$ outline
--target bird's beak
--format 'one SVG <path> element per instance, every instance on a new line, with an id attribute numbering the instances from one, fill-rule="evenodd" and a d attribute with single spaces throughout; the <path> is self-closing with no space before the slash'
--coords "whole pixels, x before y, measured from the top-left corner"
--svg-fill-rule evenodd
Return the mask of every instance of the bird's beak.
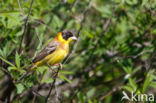
<path id="1" fill-rule="evenodd" d="M 74 36 L 70 38 L 73 40 L 77 40 L 78 39 Z"/>

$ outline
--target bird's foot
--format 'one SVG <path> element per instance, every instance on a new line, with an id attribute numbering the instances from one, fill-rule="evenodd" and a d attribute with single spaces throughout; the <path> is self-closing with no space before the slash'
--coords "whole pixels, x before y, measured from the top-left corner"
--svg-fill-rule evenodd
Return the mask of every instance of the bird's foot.
<path id="1" fill-rule="evenodd" d="M 62 68 L 64 66 L 60 63 L 58 64 L 54 64 L 54 66 L 59 66 L 62 71 Z"/>
<path id="2" fill-rule="evenodd" d="M 59 66 L 59 68 L 57 68 L 62 70 L 62 64 L 60 63 L 58 64 L 54 64 L 54 66 Z M 55 71 L 54 78 L 57 78 L 59 74 L 59 70 L 57 71 Z"/>

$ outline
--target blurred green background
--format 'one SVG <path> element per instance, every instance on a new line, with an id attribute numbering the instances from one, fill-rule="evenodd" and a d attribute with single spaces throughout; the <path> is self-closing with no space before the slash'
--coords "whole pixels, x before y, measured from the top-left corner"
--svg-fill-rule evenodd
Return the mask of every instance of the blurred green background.
<path id="1" fill-rule="evenodd" d="M 18 83 L 16 82 L 26 71 L 34 57 L 43 49 L 46 44 L 56 36 L 58 32 L 65 30 L 69 30 L 73 31 L 75 36 L 79 37 L 78 41 L 72 43 L 70 48 L 71 50 L 69 58 L 65 60 L 62 71 L 60 71 L 54 87 L 48 101 L 50 103 L 119 103 L 123 102 L 127 103 L 131 102 L 127 100 L 120 101 L 123 96 L 122 92 L 125 91 L 130 97 L 132 92 L 136 93 L 138 95 L 151 93 L 156 96 L 156 74 L 155 70 L 156 66 L 156 0 L 1 0 L 0 3 L 0 79 L 0 101 L 6 103 L 43 103 L 49 91 L 53 78 L 54 73 L 47 66 L 37 68 L 33 74 L 26 77 Z M 30 12 L 29 18 L 27 19 L 29 12 Z M 24 25 L 27 20 L 27 26 Z M 144 97 L 144 100 L 140 102 L 146 102 Z M 32 3 L 32 9 L 30 7 Z"/>

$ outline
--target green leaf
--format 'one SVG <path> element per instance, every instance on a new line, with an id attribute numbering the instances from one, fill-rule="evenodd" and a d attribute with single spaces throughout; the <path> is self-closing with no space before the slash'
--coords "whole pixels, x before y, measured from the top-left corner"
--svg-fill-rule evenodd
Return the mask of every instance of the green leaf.
<path id="1" fill-rule="evenodd" d="M 71 84 L 73 82 L 66 77 L 60 73 L 59 76 L 61 79 L 65 80 Z"/>
<path id="2" fill-rule="evenodd" d="M 39 66 L 41 67 L 37 67 L 36 71 L 38 71 L 36 72 L 42 74 L 43 73 L 49 69 L 47 66 Z"/>
<path id="3" fill-rule="evenodd" d="M 8 71 L 15 70 L 17 70 L 17 68 L 13 66 L 9 66 L 11 67 L 8 67 Z"/>
<path id="4" fill-rule="evenodd" d="M 42 80 L 41 83 L 50 83 L 54 80 L 52 78 L 49 78 Z"/>
<path id="5" fill-rule="evenodd" d="M 16 65 L 19 70 L 20 67 L 20 58 L 17 52 L 16 51 L 15 59 Z"/>
<path id="6" fill-rule="evenodd" d="M 3 58 L 0 56 L 0 59 L 13 67 L 17 67 L 16 66 L 7 60 Z"/>
<path id="7" fill-rule="evenodd" d="M 65 92 L 67 91 L 63 92 L 63 94 L 67 97 L 71 96 L 70 95 L 69 92 Z"/>
<path id="8" fill-rule="evenodd" d="M 131 5 L 135 5 L 139 2 L 136 0 L 125 0 L 127 4 Z"/>
<path id="9" fill-rule="evenodd" d="M 110 5 L 105 5 L 103 6 L 94 6 L 96 10 L 100 12 L 104 18 L 105 17 L 108 18 L 112 16 L 112 12 L 111 7 Z"/>
<path id="10" fill-rule="evenodd" d="M 142 0 L 142 6 L 146 5 L 147 4 L 149 0 Z"/>
<path id="11" fill-rule="evenodd" d="M 129 82 L 131 86 L 133 89 L 133 91 L 136 91 L 137 87 L 137 85 L 133 79 L 131 78 L 129 78 Z"/>
<path id="12" fill-rule="evenodd" d="M 76 0 L 68 0 L 68 3 L 71 4 Z"/>
<path id="13" fill-rule="evenodd" d="M 65 74 L 74 74 L 74 72 L 70 71 L 61 70 L 60 73 Z"/>
<path id="14" fill-rule="evenodd" d="M 83 29 L 83 34 L 87 36 L 87 37 L 91 39 L 94 38 L 94 35 L 89 32 L 85 29 Z"/>
<path id="15" fill-rule="evenodd" d="M 80 91 L 79 93 L 78 91 L 77 96 L 80 102 L 81 101 L 83 103 L 84 103 L 84 102 L 86 98 Z"/>
<path id="16" fill-rule="evenodd" d="M 150 78 L 151 77 L 146 77 L 145 82 L 144 82 L 142 91 L 144 94 L 149 84 Z"/>
<path id="17" fill-rule="evenodd" d="M 153 79 L 152 76 L 154 72 L 154 70 L 151 70 L 151 72 L 150 70 L 146 76 L 143 86 L 142 91 L 142 93 L 145 93 L 147 88 L 152 80 Z"/>
<path id="18" fill-rule="evenodd" d="M 156 88 L 156 82 L 152 82 L 148 85 L 151 87 Z"/>
<path id="19" fill-rule="evenodd" d="M 96 90 L 97 89 L 94 88 L 90 89 L 87 93 L 87 97 L 89 98 L 94 95 L 94 94 Z"/>
<path id="20" fill-rule="evenodd" d="M 130 92 L 130 94 L 133 90 L 134 89 L 130 86 L 122 86 L 121 89 L 124 89 Z"/>
<path id="21" fill-rule="evenodd" d="M 89 98 L 88 103 L 93 103 Z"/>
<path id="22" fill-rule="evenodd" d="M 123 70 L 128 74 L 131 74 L 132 72 L 132 68 L 131 67 L 127 67 L 123 66 Z"/>
<path id="23" fill-rule="evenodd" d="M 21 21 L 22 19 L 20 15 L 20 12 L 14 11 L 15 12 L 11 11 L 10 12 L 6 12 L 0 13 L 3 15 L 0 15 L 0 17 L 2 17 L 4 19 L 3 24 L 4 26 L 11 29 L 12 28 L 18 25 L 21 25 L 22 22 Z M 7 21 L 5 20 L 7 17 Z"/>
<path id="24" fill-rule="evenodd" d="M 48 72 L 48 70 L 45 70 L 43 73 L 41 81 L 41 83 L 45 82 L 44 79 L 46 76 Z"/>
<path id="25" fill-rule="evenodd" d="M 2 50 L 0 48 L 0 54 L 3 58 L 4 56 L 4 54 Z"/>
<path id="26" fill-rule="evenodd" d="M 0 49 L 0 55 L 4 58 L 6 59 L 11 53 L 14 48 L 10 48 L 11 43 L 9 42 L 8 41 L 2 49 Z"/>
<path id="27" fill-rule="evenodd" d="M 153 80 L 156 80 L 156 76 L 153 72 L 153 76 L 152 74 L 151 77 Z"/>
<path id="28" fill-rule="evenodd" d="M 18 94 L 22 93 L 25 88 L 24 85 L 20 84 L 16 84 L 17 91 L 17 95 Z"/>
<path id="29" fill-rule="evenodd" d="M 138 66 L 132 70 L 132 74 L 136 72 L 140 69 L 141 69 L 141 66 Z"/>
<path id="30" fill-rule="evenodd" d="M 53 18 L 52 27 L 57 29 L 58 28 L 62 26 L 63 25 L 63 21 L 56 15 L 54 15 Z"/>

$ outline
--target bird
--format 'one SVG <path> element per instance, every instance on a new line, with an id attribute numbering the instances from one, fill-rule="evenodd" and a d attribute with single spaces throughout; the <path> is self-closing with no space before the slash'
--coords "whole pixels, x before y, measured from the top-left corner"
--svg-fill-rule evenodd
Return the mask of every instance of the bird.
<path id="1" fill-rule="evenodd" d="M 33 69 L 38 67 L 40 66 L 44 66 L 44 65 L 48 66 L 61 65 L 61 63 L 65 58 L 68 55 L 69 51 L 69 46 L 71 45 L 69 45 L 72 40 L 77 40 L 77 37 L 73 35 L 74 34 L 70 31 L 61 31 L 63 32 L 59 32 L 55 38 L 47 44 L 43 50 L 34 58 L 32 62 L 34 65 L 30 67 L 31 68 L 27 71 L 33 70 Z"/>
<path id="2" fill-rule="evenodd" d="M 43 50 L 41 50 L 41 52 L 33 59 L 31 64 L 32 64 L 26 71 L 24 75 L 21 76 L 19 80 L 15 81 L 17 82 L 21 81 L 24 77 L 30 74 L 32 70 L 33 71 L 36 68 L 42 66 L 46 66 L 50 67 L 56 65 L 57 65 L 61 66 L 62 69 L 62 66 L 61 62 L 65 59 L 69 52 L 69 46 L 71 45 L 69 45 L 72 40 L 77 40 L 77 37 L 73 35 L 74 34 L 70 31 L 66 30 L 65 31 L 59 32 L 56 37 L 47 44 Z"/>

